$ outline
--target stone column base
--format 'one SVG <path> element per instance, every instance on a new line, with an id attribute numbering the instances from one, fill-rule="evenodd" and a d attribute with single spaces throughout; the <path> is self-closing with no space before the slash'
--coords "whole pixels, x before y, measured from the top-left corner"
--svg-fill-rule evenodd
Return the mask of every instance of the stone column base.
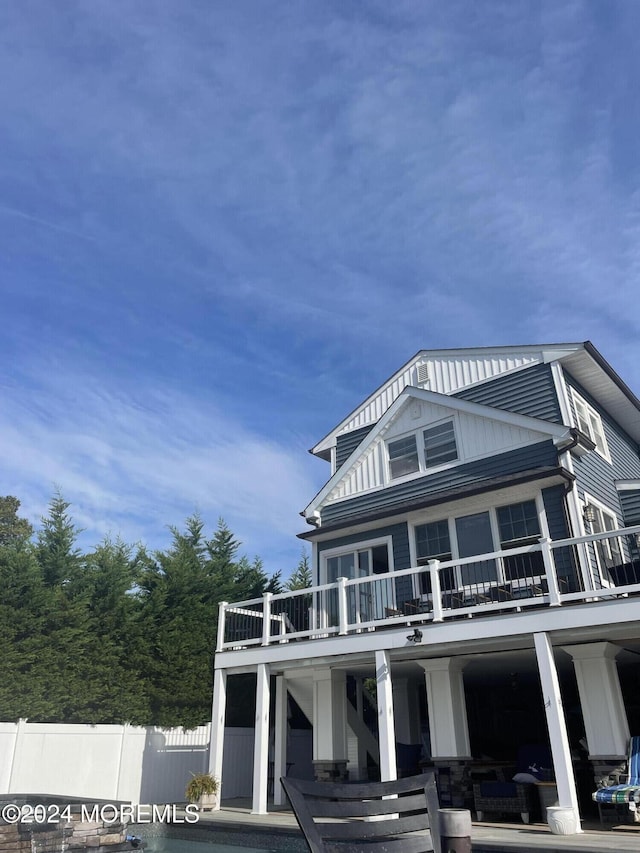
<path id="1" fill-rule="evenodd" d="M 344 782 L 348 780 L 347 765 L 347 760 L 337 760 L 322 759 L 313 761 L 315 780 L 326 782 Z"/>
<path id="2" fill-rule="evenodd" d="M 451 806 L 457 808 L 470 808 L 473 800 L 473 795 L 469 772 L 469 766 L 470 758 L 449 757 L 433 757 L 432 762 L 436 770 L 440 793 L 443 803 L 448 799 Z"/>

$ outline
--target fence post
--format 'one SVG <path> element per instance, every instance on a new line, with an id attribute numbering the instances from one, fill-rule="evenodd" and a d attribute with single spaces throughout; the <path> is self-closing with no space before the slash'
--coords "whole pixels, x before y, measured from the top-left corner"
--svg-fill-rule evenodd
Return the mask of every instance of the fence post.
<path id="1" fill-rule="evenodd" d="M 542 537 L 539 542 L 543 558 L 548 587 L 549 601 L 550 606 L 557 606 L 561 605 L 558 582 L 555 568 L 555 564 L 550 545 L 551 540 L 546 537 Z"/>
<path id="2" fill-rule="evenodd" d="M 337 578 L 338 592 L 339 625 L 339 635 L 347 635 L 347 605 L 346 582 L 346 578 L 342 577 Z"/>
<path id="3" fill-rule="evenodd" d="M 469 810 L 454 808 L 440 808 L 437 817 L 439 823 L 441 846 L 441 853 L 471 853 L 471 815 Z"/>
<path id="4" fill-rule="evenodd" d="M 263 598 L 263 620 L 262 645 L 264 646 L 269 644 L 270 638 L 271 607 L 271 599 L 273 594 L 270 592 L 265 592 Z"/>
<path id="5" fill-rule="evenodd" d="M 440 561 L 436 559 L 429 559 L 428 563 L 431 585 L 432 600 L 433 622 L 439 622 L 443 621 L 441 589 L 439 571 Z"/>
<path id="6" fill-rule="evenodd" d="M 216 651 L 222 651 L 224 642 L 225 630 L 226 608 L 229 602 L 223 601 L 219 602 L 218 617 L 218 623 L 217 640 Z"/>

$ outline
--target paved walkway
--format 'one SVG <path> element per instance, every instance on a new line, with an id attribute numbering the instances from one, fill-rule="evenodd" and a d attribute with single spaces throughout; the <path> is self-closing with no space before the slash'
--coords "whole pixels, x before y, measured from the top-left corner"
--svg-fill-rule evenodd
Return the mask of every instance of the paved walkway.
<path id="1" fill-rule="evenodd" d="M 527 825 L 512 823 L 483 823 L 473 823 L 472 838 L 474 850 L 499 851 L 559 851 L 573 851 L 577 853 L 591 853 L 595 851 L 607 851 L 613 853 L 620 851 L 640 851 L 640 824 L 619 826 L 611 830 L 602 830 L 597 822 L 585 824 L 585 831 L 579 835 L 569 836 L 558 836 L 551 833 L 547 825 L 542 823 Z M 249 829 L 292 832 L 298 830 L 294 815 L 288 810 L 271 807 L 271 811 L 266 815 L 252 815 L 247 800 L 226 801 L 219 811 L 201 815 L 199 826 Z"/>

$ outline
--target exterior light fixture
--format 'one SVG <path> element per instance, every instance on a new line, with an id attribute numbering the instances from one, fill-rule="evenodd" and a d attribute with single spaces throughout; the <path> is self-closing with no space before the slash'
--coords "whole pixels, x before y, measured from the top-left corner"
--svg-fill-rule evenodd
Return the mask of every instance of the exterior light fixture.
<path id="1" fill-rule="evenodd" d="M 596 518 L 596 512 L 595 507 L 590 504 L 586 504 L 583 511 L 583 518 L 585 525 L 589 526 L 595 522 Z"/>

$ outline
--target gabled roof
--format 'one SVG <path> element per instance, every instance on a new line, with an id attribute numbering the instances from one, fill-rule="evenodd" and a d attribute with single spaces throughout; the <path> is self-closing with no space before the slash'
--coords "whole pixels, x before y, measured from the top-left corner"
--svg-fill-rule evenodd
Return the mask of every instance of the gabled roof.
<path id="1" fill-rule="evenodd" d="M 446 395 L 413 387 L 406 387 L 400 393 L 371 431 L 345 461 L 313 499 L 302 513 L 307 519 L 315 514 L 340 482 L 367 452 L 371 446 L 386 433 L 409 399 L 413 399 L 438 405 L 450 411 L 482 417 L 543 435 L 557 443 L 568 440 L 570 436 L 570 430 L 565 426 L 540 419 L 518 414 L 512 412 Z"/>
<path id="2" fill-rule="evenodd" d="M 406 386 L 426 387 L 449 396 L 462 389 L 486 382 L 498 376 L 518 371 L 534 365 L 559 361 L 636 441 L 640 442 L 640 402 L 590 341 L 539 345 L 490 347 L 432 350 L 422 350 L 417 353 L 338 424 L 312 448 L 310 452 L 328 460 L 338 435 L 377 422 Z"/>

